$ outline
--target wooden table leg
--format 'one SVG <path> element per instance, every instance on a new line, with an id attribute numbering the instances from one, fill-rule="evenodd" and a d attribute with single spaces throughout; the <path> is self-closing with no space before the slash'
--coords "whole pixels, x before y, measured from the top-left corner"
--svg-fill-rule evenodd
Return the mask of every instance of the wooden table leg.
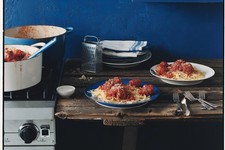
<path id="1" fill-rule="evenodd" d="M 138 133 L 138 127 L 133 126 L 131 127 L 124 127 L 123 138 L 122 150 L 135 150 L 136 148 L 137 139 Z"/>

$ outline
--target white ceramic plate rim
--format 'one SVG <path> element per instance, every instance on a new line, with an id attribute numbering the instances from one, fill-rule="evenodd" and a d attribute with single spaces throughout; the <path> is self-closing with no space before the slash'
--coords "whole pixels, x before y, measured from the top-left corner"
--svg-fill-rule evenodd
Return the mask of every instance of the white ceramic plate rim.
<path id="1" fill-rule="evenodd" d="M 112 63 L 103 61 L 104 64 L 116 66 L 123 66 L 136 65 L 146 61 L 151 58 L 152 54 L 149 50 L 145 55 L 147 56 L 142 60 L 134 62 L 136 61 L 128 63 Z"/>
<path id="2" fill-rule="evenodd" d="M 157 77 L 163 80 L 167 80 L 173 82 L 183 82 L 185 85 L 185 82 L 188 82 L 193 83 L 202 81 L 207 79 L 211 77 L 215 74 L 215 71 L 211 68 L 207 66 L 201 64 L 188 62 L 193 66 L 193 67 L 204 73 L 205 73 L 205 77 L 201 79 L 191 80 L 181 80 L 171 79 L 159 76 L 151 71 L 156 69 L 154 68 L 158 65 L 156 65 L 152 67 L 151 66 L 150 72 L 153 76 Z M 170 62 L 167 64 L 171 64 L 174 62 Z"/>

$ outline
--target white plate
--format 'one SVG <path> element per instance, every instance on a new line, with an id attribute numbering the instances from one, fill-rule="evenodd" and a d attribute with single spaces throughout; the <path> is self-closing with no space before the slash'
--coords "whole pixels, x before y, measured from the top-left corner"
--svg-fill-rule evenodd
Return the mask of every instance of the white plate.
<path id="1" fill-rule="evenodd" d="M 131 52 L 130 51 L 126 52 L 117 52 L 109 50 L 104 50 L 104 48 L 102 53 L 108 57 L 115 58 L 134 58 L 134 57 L 143 55 L 147 53 L 147 51 L 143 51 Z"/>
<path id="2" fill-rule="evenodd" d="M 169 84 L 178 85 L 193 85 L 198 84 L 207 79 L 211 77 L 215 74 L 215 71 L 211 68 L 207 66 L 200 64 L 195 63 L 191 63 L 189 62 L 192 66 L 205 74 L 204 78 L 200 79 L 192 80 L 180 80 L 172 79 L 160 76 L 158 76 L 155 72 L 155 68 L 157 65 L 154 66 L 150 68 L 150 73 L 154 76 L 160 79 L 164 82 Z M 167 64 L 171 64 L 174 62 L 170 62 Z"/>
<path id="3" fill-rule="evenodd" d="M 111 62 L 103 61 L 103 64 L 105 64 L 115 68 L 126 68 L 133 67 L 141 63 L 146 61 L 151 58 L 152 54 L 149 50 L 147 53 L 141 56 L 137 57 L 137 59 L 136 59 L 131 62 L 123 62 L 125 63 L 119 62 Z"/>

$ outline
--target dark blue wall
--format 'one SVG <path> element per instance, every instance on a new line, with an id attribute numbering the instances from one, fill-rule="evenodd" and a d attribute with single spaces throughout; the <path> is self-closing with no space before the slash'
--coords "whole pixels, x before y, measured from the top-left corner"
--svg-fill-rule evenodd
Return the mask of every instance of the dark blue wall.
<path id="1" fill-rule="evenodd" d="M 102 39 L 122 39 L 147 40 L 155 56 L 161 57 L 171 56 L 183 58 L 223 58 L 223 3 L 155 3 L 133 2 L 130 0 L 19 0 L 4 0 L 4 22 L 4 27 L 5 29 L 17 26 L 35 24 L 45 24 L 66 27 L 73 26 L 74 30 L 72 34 L 68 35 L 66 57 L 80 57 L 81 43 L 85 35 L 95 35 Z"/>

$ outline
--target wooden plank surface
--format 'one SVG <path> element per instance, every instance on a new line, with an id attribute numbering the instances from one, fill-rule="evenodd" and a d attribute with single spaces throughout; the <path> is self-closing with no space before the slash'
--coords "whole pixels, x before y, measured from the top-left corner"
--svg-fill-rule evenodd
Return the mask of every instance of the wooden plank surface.
<path id="1" fill-rule="evenodd" d="M 58 99 L 57 102 L 56 112 L 55 115 L 62 119 L 91 120 L 102 120 L 105 125 L 120 125 L 124 126 L 129 125 L 138 125 L 142 124 L 147 120 L 177 120 L 181 121 L 206 120 L 210 120 L 212 119 L 220 121 L 223 119 L 223 78 L 224 74 L 223 69 L 223 61 L 218 59 L 211 60 L 191 60 L 191 62 L 199 63 L 211 67 L 215 70 L 215 75 L 211 78 L 199 84 L 191 86 L 181 86 L 171 85 L 167 84 L 156 78 L 149 73 L 149 68 L 153 65 L 157 64 L 157 62 L 147 62 L 139 66 L 133 68 L 123 69 L 117 69 L 104 66 L 104 70 L 99 73 L 89 73 L 81 71 L 78 62 L 73 60 L 67 62 L 64 72 L 64 77 L 61 84 L 69 84 L 75 86 L 76 90 L 73 96 L 69 99 Z M 122 78 L 130 79 L 137 78 L 155 85 L 159 88 L 160 92 L 160 96 L 156 100 L 151 102 L 144 106 L 137 108 L 124 110 L 118 109 L 113 109 L 104 107 L 97 104 L 92 100 L 88 99 L 84 94 L 85 88 L 90 85 L 102 80 L 107 80 L 113 77 L 118 76 Z M 202 90 L 206 92 L 206 100 L 216 104 L 220 106 L 220 107 L 214 110 L 204 110 L 200 109 L 201 105 L 197 102 L 188 102 L 191 112 L 191 116 L 179 116 L 175 114 L 176 109 L 176 105 L 172 99 L 172 92 L 176 90 L 187 91 L 190 91 L 194 96 L 198 96 L 198 92 Z M 180 95 L 181 97 L 184 95 Z"/>

